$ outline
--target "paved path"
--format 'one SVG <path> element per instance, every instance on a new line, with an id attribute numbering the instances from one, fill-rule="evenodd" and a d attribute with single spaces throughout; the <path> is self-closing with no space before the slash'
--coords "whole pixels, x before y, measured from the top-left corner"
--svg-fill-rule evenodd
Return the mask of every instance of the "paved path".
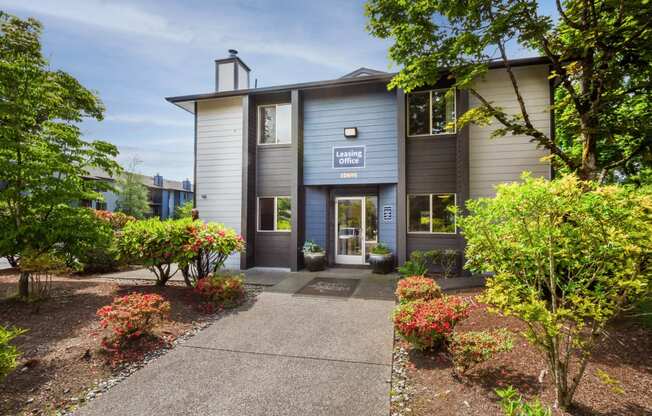
<path id="1" fill-rule="evenodd" d="M 393 335 L 389 317 L 394 301 L 381 299 L 391 292 L 390 279 L 365 276 L 360 272 L 361 282 L 353 296 L 345 299 L 293 295 L 294 291 L 315 275 L 296 276 L 259 295 L 255 303 L 224 317 L 186 343 L 151 363 L 79 411 L 80 416 L 141 415 L 222 415 L 226 416 L 285 415 L 388 415 Z"/>

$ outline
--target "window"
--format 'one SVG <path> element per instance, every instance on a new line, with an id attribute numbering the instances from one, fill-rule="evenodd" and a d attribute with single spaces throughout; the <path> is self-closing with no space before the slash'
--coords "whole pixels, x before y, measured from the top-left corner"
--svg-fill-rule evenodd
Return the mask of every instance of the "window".
<path id="1" fill-rule="evenodd" d="M 456 205 L 455 194 L 421 194 L 417 195 L 408 195 L 408 232 L 415 233 L 456 233 L 455 215 L 447 209 Z"/>
<path id="2" fill-rule="evenodd" d="M 447 90 L 434 90 L 430 91 L 418 92 L 413 93 L 408 96 L 408 136 L 422 136 L 455 133 L 455 126 L 448 128 L 450 123 L 454 124 L 456 120 L 455 107 L 455 98 L 446 96 Z"/>
<path id="3" fill-rule="evenodd" d="M 286 144 L 291 142 L 291 104 L 277 104 L 279 105 L 259 106 L 259 116 L 258 143 L 262 145 L 273 144 Z"/>
<path id="4" fill-rule="evenodd" d="M 258 200 L 258 231 L 278 231 L 289 232 L 291 229 L 291 202 L 290 197 L 260 197 Z"/>

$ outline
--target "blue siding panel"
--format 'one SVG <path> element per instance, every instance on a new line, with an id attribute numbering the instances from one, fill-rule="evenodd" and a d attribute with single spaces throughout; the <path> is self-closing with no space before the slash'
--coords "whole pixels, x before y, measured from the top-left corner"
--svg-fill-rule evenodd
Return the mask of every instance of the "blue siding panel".
<path id="1" fill-rule="evenodd" d="M 387 245 L 396 254 L 396 204 L 397 200 L 396 196 L 397 194 L 396 185 L 391 185 L 383 185 L 379 187 L 379 204 L 378 211 L 379 220 L 378 218 L 379 228 L 379 241 Z M 391 222 L 385 222 L 383 215 L 383 206 L 391 206 L 392 214 Z"/>
<path id="2" fill-rule="evenodd" d="M 353 87 L 341 92 L 323 91 L 314 91 L 306 93 L 303 111 L 304 169 L 304 185 L 391 183 L 397 183 L 397 154 L 396 97 L 394 93 L 387 91 L 385 84 L 368 86 Z M 362 169 L 341 170 L 332 168 L 332 150 L 334 146 L 359 146 L 366 145 L 366 166 Z M 346 139 L 342 133 L 345 127 L 358 127 L 358 137 L 354 139 Z M 357 178 L 340 179 L 341 172 L 357 172 Z"/>
<path id="3" fill-rule="evenodd" d="M 326 216 L 327 210 L 328 192 L 322 189 L 307 187 L 305 190 L 305 236 L 306 240 L 312 240 L 324 248 L 327 246 L 327 231 Z"/>

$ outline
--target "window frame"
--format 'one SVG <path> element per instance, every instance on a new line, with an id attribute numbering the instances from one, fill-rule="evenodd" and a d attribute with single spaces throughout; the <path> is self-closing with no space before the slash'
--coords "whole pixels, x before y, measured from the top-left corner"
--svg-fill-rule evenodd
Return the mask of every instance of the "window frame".
<path id="1" fill-rule="evenodd" d="M 257 106 L 257 146 L 286 146 L 292 144 L 292 118 L 291 103 L 278 103 L 276 104 L 265 104 Z M 275 108 L 275 130 L 274 128 L 275 141 L 272 143 L 261 143 L 262 133 L 261 114 L 263 108 L 271 108 L 271 107 Z M 278 142 L 278 106 L 286 106 L 290 107 L 290 135 L 289 140 L 286 144 L 285 142 L 281 143 Z"/>
<path id="2" fill-rule="evenodd" d="M 406 223 L 407 234 L 426 235 L 456 235 L 458 230 L 457 227 L 457 216 L 454 214 L 454 222 L 453 220 L 454 231 L 450 232 L 432 231 L 433 227 L 433 196 L 448 196 L 452 195 L 453 197 L 454 206 L 457 206 L 457 193 L 426 193 L 413 193 L 407 194 L 406 209 L 407 214 Z M 429 219 L 429 227 L 430 231 L 410 231 L 410 197 L 414 197 L 416 196 L 429 196 L 429 212 L 430 210 Z"/>
<path id="3" fill-rule="evenodd" d="M 406 137 L 428 137 L 450 135 L 457 134 L 457 90 L 454 90 L 453 98 L 454 128 L 451 132 L 432 133 L 433 120 L 432 113 L 432 102 L 433 104 L 432 96 L 433 92 L 438 92 L 442 91 L 445 93 L 451 89 L 441 88 L 436 89 L 415 91 L 407 96 L 406 105 Z M 428 103 L 429 133 L 423 134 L 410 134 L 410 127 L 409 123 L 410 119 L 410 96 L 413 94 L 418 94 L 421 93 L 428 93 L 429 105 Z"/>
<path id="4" fill-rule="evenodd" d="M 288 233 L 292 232 L 292 228 L 285 230 L 281 230 L 277 229 L 278 211 L 278 198 L 285 198 L 289 199 L 291 205 L 291 197 L 282 195 L 280 196 L 258 196 L 256 200 L 256 231 L 266 233 Z M 274 210 L 273 214 L 274 218 L 273 225 L 274 223 L 274 230 L 262 230 L 260 227 L 260 199 L 269 199 L 274 198 Z M 291 222 L 290 225 L 291 228 Z"/>

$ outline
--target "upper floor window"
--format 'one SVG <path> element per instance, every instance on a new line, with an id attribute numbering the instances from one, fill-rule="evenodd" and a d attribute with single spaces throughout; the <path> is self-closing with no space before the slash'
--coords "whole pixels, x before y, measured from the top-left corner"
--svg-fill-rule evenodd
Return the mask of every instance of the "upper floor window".
<path id="1" fill-rule="evenodd" d="M 407 120 L 408 118 L 408 136 L 423 136 L 455 133 L 456 110 L 455 93 L 450 98 L 446 94 L 447 90 L 433 90 L 429 91 L 412 92 L 408 97 Z"/>
<path id="2" fill-rule="evenodd" d="M 264 145 L 269 144 L 284 144 L 291 143 L 291 104 L 276 104 L 272 105 L 259 106 L 258 140 L 258 144 Z"/>

